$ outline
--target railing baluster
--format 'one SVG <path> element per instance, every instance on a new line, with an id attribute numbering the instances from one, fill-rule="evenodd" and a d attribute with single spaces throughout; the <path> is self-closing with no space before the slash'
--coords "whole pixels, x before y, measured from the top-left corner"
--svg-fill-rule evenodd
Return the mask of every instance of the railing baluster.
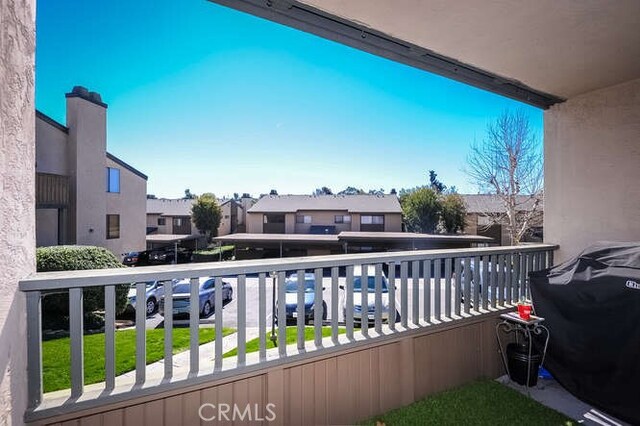
<path id="1" fill-rule="evenodd" d="M 522 299 L 522 298 L 526 297 L 526 280 L 527 258 L 527 253 L 521 252 L 520 255 L 520 278 L 518 300 Z"/>
<path id="2" fill-rule="evenodd" d="M 388 321 L 390 329 L 395 331 L 395 324 L 397 319 L 396 314 L 396 288 L 395 284 L 396 270 L 396 264 L 393 262 L 389 264 L 388 284 L 389 296 L 389 319 Z"/>
<path id="3" fill-rule="evenodd" d="M 490 266 L 490 256 L 487 255 L 482 257 L 482 265 L 483 263 L 482 271 L 481 286 L 482 302 L 482 306 L 484 310 L 488 309 L 490 289 L 491 284 L 489 280 Z"/>
<path id="4" fill-rule="evenodd" d="M 345 288 L 346 292 L 345 296 L 346 302 L 345 314 L 346 332 L 348 339 L 353 340 L 354 338 L 354 267 L 350 265 L 346 267 L 346 282 Z"/>
<path id="5" fill-rule="evenodd" d="M 286 312 L 286 286 L 285 282 L 286 278 L 286 273 L 283 271 L 277 273 L 277 282 L 273 285 L 277 285 L 278 303 L 278 331 L 277 336 L 279 357 L 285 357 L 287 353 L 286 350 L 286 329 L 287 325 Z"/>
<path id="6" fill-rule="evenodd" d="M 528 256 L 527 263 L 527 272 L 525 276 L 525 297 L 530 300 L 530 292 L 529 277 L 529 273 L 533 271 L 534 267 L 534 254 L 536 253 L 528 253 L 527 258 Z"/>
<path id="7" fill-rule="evenodd" d="M 481 258 L 478 256 L 474 257 L 473 280 L 473 308 L 476 312 L 480 312 L 481 303 L 480 296 L 481 278 L 480 280 L 481 272 Z"/>
<path id="8" fill-rule="evenodd" d="M 338 329 L 339 311 L 339 267 L 332 267 L 331 270 L 331 330 L 332 340 L 334 344 L 338 344 L 339 328 Z"/>
<path id="9" fill-rule="evenodd" d="M 406 328 L 408 325 L 408 318 L 409 314 L 408 309 L 408 262 L 404 261 L 401 264 L 401 325 Z"/>
<path id="10" fill-rule="evenodd" d="M 164 376 L 166 380 L 170 380 L 173 375 L 173 344 L 172 340 L 173 336 L 173 281 L 163 281 L 164 319 Z"/>
<path id="11" fill-rule="evenodd" d="M 314 342 L 317 348 L 318 347 L 322 346 L 322 332 L 324 312 L 323 311 L 323 268 L 316 268 L 315 271 L 314 302 Z"/>
<path id="12" fill-rule="evenodd" d="M 455 272 L 455 291 L 454 308 L 454 312 L 456 316 L 460 316 L 461 311 L 462 297 L 462 285 L 463 281 L 462 272 L 462 259 L 458 258 L 454 258 Z"/>
<path id="13" fill-rule="evenodd" d="M 305 317 L 306 313 L 305 304 L 305 270 L 297 270 L 297 303 L 296 307 L 297 319 L 297 344 L 298 350 L 305 350 Z"/>
<path id="14" fill-rule="evenodd" d="M 465 257 L 464 260 L 465 279 L 464 280 L 464 314 L 470 314 L 471 291 L 470 286 L 471 288 L 471 283 L 472 275 L 470 259 L 469 257 Z"/>
<path id="15" fill-rule="evenodd" d="M 547 263 L 547 268 L 550 268 L 554 266 L 554 252 L 553 250 L 549 250 L 548 252 Z"/>
<path id="16" fill-rule="evenodd" d="M 498 280 L 497 279 L 497 267 L 498 269 L 497 260 L 497 256 L 492 254 L 491 259 L 490 268 L 491 266 L 490 273 L 490 291 L 491 307 L 496 308 Z"/>
<path id="17" fill-rule="evenodd" d="M 237 355 L 238 353 L 237 361 L 239 366 L 244 366 L 246 363 L 246 275 L 242 274 L 237 277 L 237 322 L 238 326 L 237 335 Z"/>
<path id="18" fill-rule="evenodd" d="M 452 258 L 445 258 L 445 318 L 451 319 L 451 297 L 452 293 L 451 289 L 452 283 Z"/>
<path id="19" fill-rule="evenodd" d="M 189 374 L 192 376 L 196 376 L 199 371 L 199 328 L 200 314 L 199 291 L 199 278 L 190 278 L 190 309 L 189 322 L 190 328 L 189 332 L 190 338 L 190 369 Z"/>
<path id="20" fill-rule="evenodd" d="M 361 325 L 361 331 L 364 336 L 368 336 L 368 318 L 369 308 L 368 285 L 368 265 L 362 264 L 361 267 L 361 319 L 360 323 Z"/>
<path id="21" fill-rule="evenodd" d="M 434 315 L 436 320 L 441 321 L 441 305 L 442 301 L 441 290 L 442 266 L 442 262 L 440 258 L 436 258 L 434 262 L 434 297 L 433 295 L 434 303 Z"/>
<path id="22" fill-rule="evenodd" d="M 420 261 L 413 261 L 411 270 L 412 282 L 412 301 L 411 305 L 412 315 L 412 321 L 415 325 L 419 325 L 420 321 L 419 322 L 420 290 L 419 282 L 420 278 Z"/>
<path id="23" fill-rule="evenodd" d="M 375 330 L 379 335 L 382 331 L 382 265 L 376 262 L 374 269 L 375 303 L 374 319 L 375 325 Z"/>
<path id="24" fill-rule="evenodd" d="M 77 398 L 81 396 L 83 392 L 84 382 L 84 368 L 83 345 L 83 288 L 71 288 L 69 291 L 69 310 L 70 316 L 69 320 L 70 328 L 71 354 L 71 398 Z"/>
<path id="25" fill-rule="evenodd" d="M 432 269 L 433 263 L 431 259 L 423 261 L 424 275 L 424 281 L 423 314 L 423 318 L 425 322 L 430 323 L 432 322 L 431 297 L 431 287 Z"/>
<path id="26" fill-rule="evenodd" d="M 505 284 L 505 289 L 506 297 L 504 301 L 505 303 L 509 304 L 511 303 L 512 285 L 512 278 L 511 280 L 513 265 L 513 259 L 511 254 L 508 254 L 504 256 L 505 258 L 505 274 L 506 274 L 504 282 Z"/>
<path id="27" fill-rule="evenodd" d="M 258 287 L 259 311 L 258 315 L 259 351 L 259 358 L 261 362 L 266 359 L 266 326 L 267 328 L 266 319 L 266 273 L 260 273 L 258 277 Z M 275 312 L 271 314 L 275 316 Z"/>
<path id="28" fill-rule="evenodd" d="M 498 255 L 498 262 L 497 266 L 498 268 L 497 272 L 498 276 L 498 292 L 497 296 L 499 306 L 504 306 L 504 294 L 505 282 L 504 284 L 505 278 L 505 262 L 504 255 Z"/>
<path id="29" fill-rule="evenodd" d="M 105 389 L 109 391 L 113 390 L 115 386 L 115 285 L 106 285 L 104 289 L 105 317 Z"/>
<path id="30" fill-rule="evenodd" d="M 512 255 L 513 260 L 512 261 L 513 269 L 512 278 L 511 299 L 511 303 L 517 302 L 519 296 L 518 291 L 519 293 L 519 282 L 520 260 L 520 256 L 517 252 Z"/>
<path id="31" fill-rule="evenodd" d="M 215 329 L 214 354 L 214 371 L 220 371 L 223 366 L 223 299 L 222 295 L 223 289 L 223 281 L 221 277 L 216 277 L 215 280 L 214 303 L 214 325 Z"/>
<path id="32" fill-rule="evenodd" d="M 28 390 L 29 408 L 35 408 L 41 403 L 43 390 L 42 355 L 41 296 L 41 291 L 31 291 L 26 294 L 27 303 L 26 307 L 27 311 L 27 345 L 28 353 L 27 357 L 28 365 Z"/>
<path id="33" fill-rule="evenodd" d="M 136 331 L 136 385 L 143 385 L 146 379 L 146 282 L 138 282 L 136 285 L 136 300 L 135 313 L 136 323 L 135 327 Z"/>

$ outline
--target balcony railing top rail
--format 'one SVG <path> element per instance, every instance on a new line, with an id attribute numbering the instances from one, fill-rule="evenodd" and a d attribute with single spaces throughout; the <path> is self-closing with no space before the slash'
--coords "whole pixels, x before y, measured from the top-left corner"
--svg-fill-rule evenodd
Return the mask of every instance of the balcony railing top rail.
<path id="1" fill-rule="evenodd" d="M 528 273 L 551 266 L 556 245 L 533 244 L 521 246 L 373 253 L 131 268 L 38 273 L 20 282 L 20 288 L 27 296 L 29 410 L 25 418 L 32 420 L 188 385 L 316 355 L 323 352 L 347 348 L 428 326 L 462 319 L 507 307 L 528 293 Z M 43 393 L 42 300 L 50 293 L 69 293 L 70 388 L 55 396 Z M 104 383 L 85 383 L 84 328 L 83 295 L 87 287 L 102 287 L 104 292 Z M 116 285 L 135 283 L 135 370 L 129 375 L 116 376 Z M 147 282 L 153 282 L 164 291 L 161 302 L 164 315 L 164 359 L 160 370 L 150 369 L 147 363 Z M 188 365 L 174 369 L 173 338 L 175 312 L 189 315 L 189 334 Z M 200 348 L 199 331 L 203 314 L 214 318 L 214 340 L 212 349 Z M 233 338 L 238 352 L 230 359 L 223 349 L 223 326 L 229 325 L 238 330 Z M 248 354 L 249 335 L 255 336 L 259 343 L 256 354 Z M 271 350 L 267 344 L 269 328 L 277 345 Z M 233 310 L 225 309 L 230 301 L 230 290 L 235 296 Z M 308 337 L 307 324 L 312 324 L 312 339 Z M 289 344 L 291 335 L 296 343 Z"/>
<path id="2" fill-rule="evenodd" d="M 550 244 L 527 244 L 518 246 L 485 247 L 479 248 L 424 250 L 394 252 L 349 254 L 306 257 L 249 260 L 218 263 L 219 262 L 169 265 L 130 268 L 49 272 L 38 272 L 22 280 L 19 285 L 22 292 L 41 290 L 67 289 L 73 287 L 91 287 L 142 281 L 159 281 L 181 279 L 187 276 L 222 276 L 265 273 L 282 270 L 311 269 L 323 267 L 344 266 L 366 263 L 398 263 L 406 261 L 484 256 L 514 253 L 526 253 L 557 250 L 558 246 Z"/>

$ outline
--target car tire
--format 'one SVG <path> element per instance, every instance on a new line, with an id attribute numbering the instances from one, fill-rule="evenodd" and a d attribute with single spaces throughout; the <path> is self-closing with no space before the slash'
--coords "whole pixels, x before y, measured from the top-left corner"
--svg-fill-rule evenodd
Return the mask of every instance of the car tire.
<path id="1" fill-rule="evenodd" d="M 213 312 L 209 301 L 206 301 L 204 305 L 201 313 L 203 318 L 207 318 L 207 317 L 211 316 L 212 312 Z"/>
<path id="2" fill-rule="evenodd" d="M 147 300 L 146 305 L 146 316 L 150 316 L 156 313 L 158 308 L 158 305 L 156 300 L 153 296 Z"/>

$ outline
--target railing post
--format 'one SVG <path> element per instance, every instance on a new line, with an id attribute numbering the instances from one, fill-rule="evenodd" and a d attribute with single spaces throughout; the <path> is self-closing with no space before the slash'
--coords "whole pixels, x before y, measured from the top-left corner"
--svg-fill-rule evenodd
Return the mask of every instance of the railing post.
<path id="1" fill-rule="evenodd" d="M 412 278 L 412 321 L 414 325 L 419 325 L 420 321 L 419 315 L 420 297 L 419 298 L 420 288 L 419 284 L 420 276 L 420 261 L 413 261 L 411 274 Z"/>
<path id="2" fill-rule="evenodd" d="M 28 365 L 28 400 L 29 408 L 33 409 L 37 408 L 42 399 L 43 386 L 42 363 L 42 340 L 41 307 L 41 291 L 31 291 L 26 294 L 27 304 L 27 347 L 28 353 L 27 357 Z"/>
<path id="3" fill-rule="evenodd" d="M 223 282 L 221 277 L 215 277 L 215 291 L 214 295 L 215 303 L 214 314 L 215 316 L 214 321 L 215 325 L 214 358 L 214 371 L 221 371 L 223 364 L 223 313 L 222 294 Z"/>
<path id="4" fill-rule="evenodd" d="M 354 267 L 350 265 L 346 267 L 346 282 L 345 288 L 346 292 L 345 296 L 346 302 L 345 313 L 346 333 L 349 340 L 354 340 Z"/>
<path id="5" fill-rule="evenodd" d="M 105 315 L 105 388 L 109 391 L 114 389 L 115 385 L 115 285 L 109 285 L 104 287 Z"/>
<path id="6" fill-rule="evenodd" d="M 162 283 L 164 295 L 163 294 L 164 302 L 164 376 L 166 380 L 171 379 L 173 374 L 173 296 L 173 282 L 169 280 Z"/>
<path id="7" fill-rule="evenodd" d="M 71 352 L 71 398 L 76 399 L 82 395 L 84 386 L 84 365 L 83 342 L 83 288 L 71 288 L 69 291 L 69 312 L 70 316 L 69 320 L 70 328 Z"/>
<path id="8" fill-rule="evenodd" d="M 396 287 L 395 283 L 396 275 L 396 264 L 393 262 L 391 262 L 388 269 L 389 273 L 388 279 L 389 295 L 389 326 L 391 330 L 395 331 L 396 313 Z"/>
<path id="9" fill-rule="evenodd" d="M 137 282 L 136 287 L 135 326 L 136 334 L 136 360 L 135 364 L 136 380 L 136 385 L 143 385 L 146 379 L 146 282 Z"/>
<path id="10" fill-rule="evenodd" d="M 195 277 L 190 279 L 190 300 L 189 304 L 190 312 L 189 317 L 190 333 L 190 365 L 189 376 L 197 376 L 199 371 L 199 333 L 200 311 L 200 304 L 199 297 L 200 293 L 199 284 L 199 278 Z M 215 289 L 215 294 L 217 297 L 217 289 Z"/>
<path id="11" fill-rule="evenodd" d="M 241 275 L 237 277 L 237 301 L 238 305 L 237 312 L 237 322 L 238 326 L 237 337 L 237 360 L 238 366 L 244 366 L 246 363 L 246 292 L 246 275 Z"/>
<path id="12" fill-rule="evenodd" d="M 426 323 L 432 323 L 432 312 L 431 305 L 432 301 L 431 294 L 431 283 L 433 264 L 432 260 L 428 259 L 423 262 L 424 276 L 423 316 Z"/>
<path id="13" fill-rule="evenodd" d="M 259 316 L 258 323 L 259 321 L 259 357 L 260 361 L 264 361 L 266 358 L 266 329 L 267 325 L 266 320 L 266 273 L 260 273 L 258 277 L 258 292 L 259 306 L 258 310 Z M 276 313 L 272 311 L 272 315 L 276 315 Z"/>
<path id="14" fill-rule="evenodd" d="M 297 347 L 299 351 L 305 351 L 305 320 L 306 314 L 305 299 L 306 283 L 305 270 L 297 270 L 297 302 L 296 306 L 297 318 Z"/>

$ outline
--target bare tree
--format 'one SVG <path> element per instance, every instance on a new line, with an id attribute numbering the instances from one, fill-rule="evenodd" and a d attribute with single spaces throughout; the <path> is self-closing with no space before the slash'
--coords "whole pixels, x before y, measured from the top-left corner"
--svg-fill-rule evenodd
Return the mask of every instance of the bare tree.
<path id="1" fill-rule="evenodd" d="M 543 158 L 540 145 L 529 123 L 529 118 L 522 110 L 513 112 L 506 111 L 493 122 L 488 125 L 486 138 L 482 142 L 473 144 L 467 161 L 468 165 L 466 172 L 483 193 L 494 194 L 505 208 L 503 212 L 486 211 L 485 215 L 489 220 L 489 224 L 501 224 L 506 225 L 512 245 L 518 245 L 534 221 L 539 220 L 543 194 Z"/>

